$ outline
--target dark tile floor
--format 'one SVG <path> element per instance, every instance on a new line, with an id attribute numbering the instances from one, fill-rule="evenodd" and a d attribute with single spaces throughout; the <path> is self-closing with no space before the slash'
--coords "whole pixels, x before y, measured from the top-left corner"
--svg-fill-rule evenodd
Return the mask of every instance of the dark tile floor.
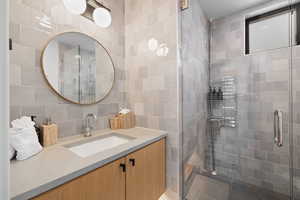
<path id="1" fill-rule="evenodd" d="M 231 186 L 231 192 L 230 190 L 229 200 L 290 200 L 290 197 L 287 196 L 282 194 L 273 192 L 265 189 L 254 186 L 250 186 L 245 184 L 233 183 Z"/>
<path id="2" fill-rule="evenodd" d="M 186 196 L 186 200 L 290 200 L 290 197 L 261 188 L 252 185 L 241 183 L 229 183 L 221 179 L 205 176 L 196 173 L 193 177 L 188 189 L 188 192 Z"/>

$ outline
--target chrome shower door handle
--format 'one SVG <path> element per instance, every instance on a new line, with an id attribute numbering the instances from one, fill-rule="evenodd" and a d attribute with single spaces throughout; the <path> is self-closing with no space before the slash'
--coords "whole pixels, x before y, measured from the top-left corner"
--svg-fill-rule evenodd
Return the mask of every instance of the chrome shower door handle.
<path id="1" fill-rule="evenodd" d="M 274 129 L 274 143 L 277 144 L 278 144 L 278 113 L 277 109 L 274 113 L 273 123 Z"/>
<path id="2" fill-rule="evenodd" d="M 278 142 L 277 146 L 280 147 L 284 146 L 283 145 L 283 112 L 279 110 L 278 112 L 278 116 L 279 120 L 278 121 L 279 127 Z"/>
<path id="3" fill-rule="evenodd" d="M 282 147 L 283 145 L 283 112 L 279 110 L 276 110 L 274 113 L 274 140 L 275 144 L 279 147 Z"/>

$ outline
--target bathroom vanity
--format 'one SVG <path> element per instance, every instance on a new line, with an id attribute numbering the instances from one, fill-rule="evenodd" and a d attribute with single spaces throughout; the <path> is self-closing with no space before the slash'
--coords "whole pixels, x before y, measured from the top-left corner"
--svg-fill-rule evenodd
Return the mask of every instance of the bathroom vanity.
<path id="1" fill-rule="evenodd" d="M 15 200 L 23 200 L 27 199 L 38 200 L 126 200 L 157 200 L 165 192 L 166 158 L 165 148 L 166 136 L 166 132 L 142 128 L 133 128 L 133 129 L 113 131 L 109 130 L 100 132 L 95 134 L 90 138 L 84 138 L 80 136 L 69 138 L 52 147 L 47 148 L 40 154 L 30 159 L 23 162 L 12 162 L 11 175 L 12 180 L 11 187 L 11 197 Z M 80 148 L 93 150 L 92 144 L 96 144 L 99 140 L 102 146 L 105 146 L 105 140 L 115 144 L 120 143 L 114 147 L 103 149 L 99 152 L 95 152 L 91 155 L 86 154 Z"/>
<path id="2" fill-rule="evenodd" d="M 46 148 L 40 153 L 24 161 L 12 161 L 10 173 L 11 187 L 10 196 L 12 200 L 144 200 L 157 200 L 165 192 L 166 166 L 165 144 L 166 132 L 142 128 L 136 128 L 113 131 L 107 130 L 92 132 L 91 120 L 95 121 L 96 116 L 93 112 L 86 116 L 84 126 L 86 134 L 66 138 L 54 145 Z M 42 52 L 41 61 L 41 70 L 48 85 L 58 96 L 70 103 L 81 105 L 91 105 L 99 103 L 110 93 L 115 81 L 115 70 L 114 63 L 107 49 L 99 42 L 91 36 L 78 32 L 65 32 L 57 35 L 49 41 Z M 60 127 L 60 132 L 65 130 Z M 135 125 L 131 124 L 128 128 Z"/>

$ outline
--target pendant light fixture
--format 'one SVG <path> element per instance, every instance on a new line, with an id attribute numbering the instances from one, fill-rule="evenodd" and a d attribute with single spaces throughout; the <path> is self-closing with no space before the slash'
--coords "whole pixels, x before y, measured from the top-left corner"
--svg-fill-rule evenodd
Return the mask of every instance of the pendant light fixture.
<path id="1" fill-rule="evenodd" d="M 79 15 L 83 14 L 86 10 L 87 6 L 86 0 L 63 0 L 64 5 L 68 10 L 68 11 L 72 13 L 72 14 Z"/>
<path id="2" fill-rule="evenodd" d="M 98 7 L 100 8 L 96 8 L 93 12 L 93 19 L 96 25 L 100 26 L 98 27 L 106 28 L 110 26 L 112 22 L 111 14 L 110 11 L 103 7 Z"/>
<path id="3" fill-rule="evenodd" d="M 103 4 L 98 1 L 100 0 L 63 0 L 63 2 L 68 11 L 72 13 L 77 15 L 81 15 L 92 21 L 98 26 L 102 28 L 107 28 L 111 25 L 112 21 L 111 10 L 103 5 Z"/>

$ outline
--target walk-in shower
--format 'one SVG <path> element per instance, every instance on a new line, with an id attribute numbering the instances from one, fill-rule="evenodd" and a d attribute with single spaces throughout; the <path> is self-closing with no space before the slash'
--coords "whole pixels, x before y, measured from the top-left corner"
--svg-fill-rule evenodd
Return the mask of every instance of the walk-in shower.
<path id="1" fill-rule="evenodd" d="M 182 151 L 183 159 L 182 163 L 183 175 L 183 195 L 185 200 L 295 200 L 300 199 L 300 72 L 300 5 L 297 1 L 285 0 L 261 1 L 260 4 L 235 11 L 225 16 L 213 18 L 204 0 L 190 0 L 190 8 L 181 12 L 182 76 L 182 98 L 183 142 Z M 213 98 L 212 92 L 218 98 Z"/>

